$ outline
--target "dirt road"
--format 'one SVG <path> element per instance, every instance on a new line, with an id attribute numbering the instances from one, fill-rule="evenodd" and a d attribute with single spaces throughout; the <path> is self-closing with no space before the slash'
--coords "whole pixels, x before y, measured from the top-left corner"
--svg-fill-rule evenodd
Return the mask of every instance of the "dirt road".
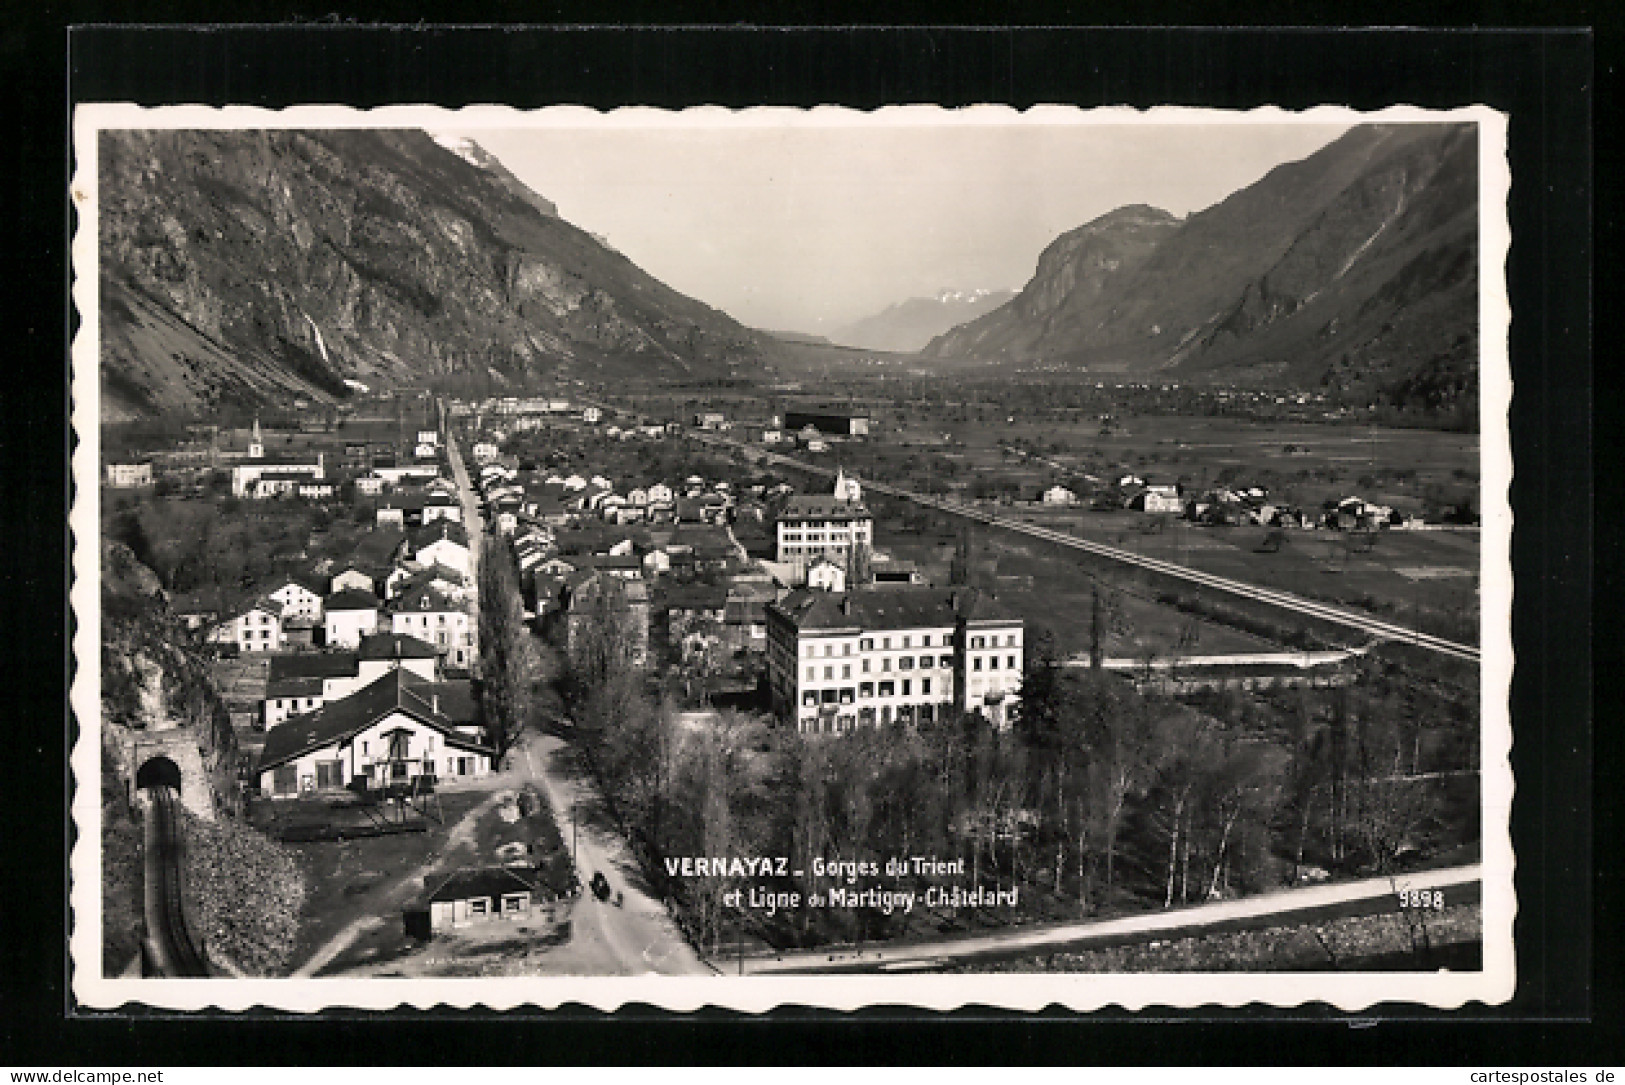
<path id="1" fill-rule="evenodd" d="M 589 891 L 581 894 L 571 915 L 571 939 L 543 958 L 549 972 L 565 971 L 599 975 L 665 974 L 678 975 L 713 975 L 716 971 L 702 961 L 682 936 L 663 904 L 646 891 L 637 862 L 623 838 L 608 824 L 595 788 L 573 768 L 569 745 L 553 735 L 527 734 L 514 760 L 527 763 L 532 775 L 542 784 L 567 848 L 574 849 L 577 876 L 585 886 L 600 871 L 622 897 L 621 905 L 596 899 Z"/>

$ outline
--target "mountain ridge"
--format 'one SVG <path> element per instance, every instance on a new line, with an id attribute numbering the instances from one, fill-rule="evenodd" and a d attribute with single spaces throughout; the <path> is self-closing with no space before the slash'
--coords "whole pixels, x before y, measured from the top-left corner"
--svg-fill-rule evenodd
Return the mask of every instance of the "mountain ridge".
<path id="1" fill-rule="evenodd" d="M 852 347 L 901 353 L 916 353 L 935 337 L 965 321 L 972 320 L 1012 298 L 1015 291 L 990 289 L 960 290 L 943 289 L 931 296 L 908 298 L 832 332 L 829 337 L 833 342 Z"/>
<path id="2" fill-rule="evenodd" d="M 922 352 L 928 357 L 976 357 L 1123 371 L 1254 377 L 1312 384 L 1437 410 L 1456 409 L 1476 392 L 1477 195 L 1476 132 L 1469 124 L 1361 125 L 1306 159 L 1278 166 L 1254 184 L 1183 220 L 1159 220 L 1138 208 L 1122 208 L 1058 238 L 1041 256 L 1033 278 L 1016 298 L 996 311 L 935 338 Z M 1160 221 L 1163 226 L 1137 234 L 1137 258 L 1109 267 L 1094 242 L 1136 234 L 1123 223 Z"/>
<path id="3" fill-rule="evenodd" d="M 504 169 L 489 169 L 416 130 L 188 131 L 104 131 L 100 145 L 101 365 L 104 414 L 197 413 L 223 403 L 337 402 L 350 394 L 349 380 L 384 389 L 467 378 L 510 388 L 550 376 L 709 378 L 771 366 L 776 344 L 719 311 L 671 289 L 556 214 Z"/>

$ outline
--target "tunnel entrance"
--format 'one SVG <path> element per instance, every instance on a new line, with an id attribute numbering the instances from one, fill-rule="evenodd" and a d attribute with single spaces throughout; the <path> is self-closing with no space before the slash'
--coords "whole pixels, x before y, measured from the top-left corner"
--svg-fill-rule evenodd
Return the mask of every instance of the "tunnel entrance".
<path id="1" fill-rule="evenodd" d="M 145 761 L 137 771 L 135 781 L 138 790 L 154 787 L 167 786 L 180 793 L 182 778 L 181 769 L 166 756 L 158 756 Z"/>

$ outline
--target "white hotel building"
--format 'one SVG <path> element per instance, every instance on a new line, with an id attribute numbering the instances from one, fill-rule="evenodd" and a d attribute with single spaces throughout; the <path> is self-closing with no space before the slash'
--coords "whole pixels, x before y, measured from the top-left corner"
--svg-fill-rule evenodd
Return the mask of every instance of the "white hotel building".
<path id="1" fill-rule="evenodd" d="M 838 473 L 833 495 L 799 495 L 788 498 L 777 519 L 777 561 L 794 567 L 799 579 L 804 580 L 810 566 L 823 557 L 844 569 L 848 566 L 855 546 L 873 547 L 873 516 L 862 501 L 861 490 L 857 482 Z"/>
<path id="2" fill-rule="evenodd" d="M 1023 620 L 977 589 L 897 588 L 839 593 L 800 588 L 767 608 L 769 680 L 776 715 L 806 733 L 833 733 L 864 725 L 941 722 L 964 712 L 979 712 L 1000 728 L 1008 727 L 1023 677 Z"/>

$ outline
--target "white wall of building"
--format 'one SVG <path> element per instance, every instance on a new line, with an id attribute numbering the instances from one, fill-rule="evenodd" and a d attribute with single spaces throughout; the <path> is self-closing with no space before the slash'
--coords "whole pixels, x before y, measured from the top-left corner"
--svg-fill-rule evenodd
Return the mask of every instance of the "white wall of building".
<path id="1" fill-rule="evenodd" d="M 361 637 L 376 632 L 378 613 L 376 609 L 358 610 L 327 611 L 324 620 L 327 646 L 358 648 Z"/>

